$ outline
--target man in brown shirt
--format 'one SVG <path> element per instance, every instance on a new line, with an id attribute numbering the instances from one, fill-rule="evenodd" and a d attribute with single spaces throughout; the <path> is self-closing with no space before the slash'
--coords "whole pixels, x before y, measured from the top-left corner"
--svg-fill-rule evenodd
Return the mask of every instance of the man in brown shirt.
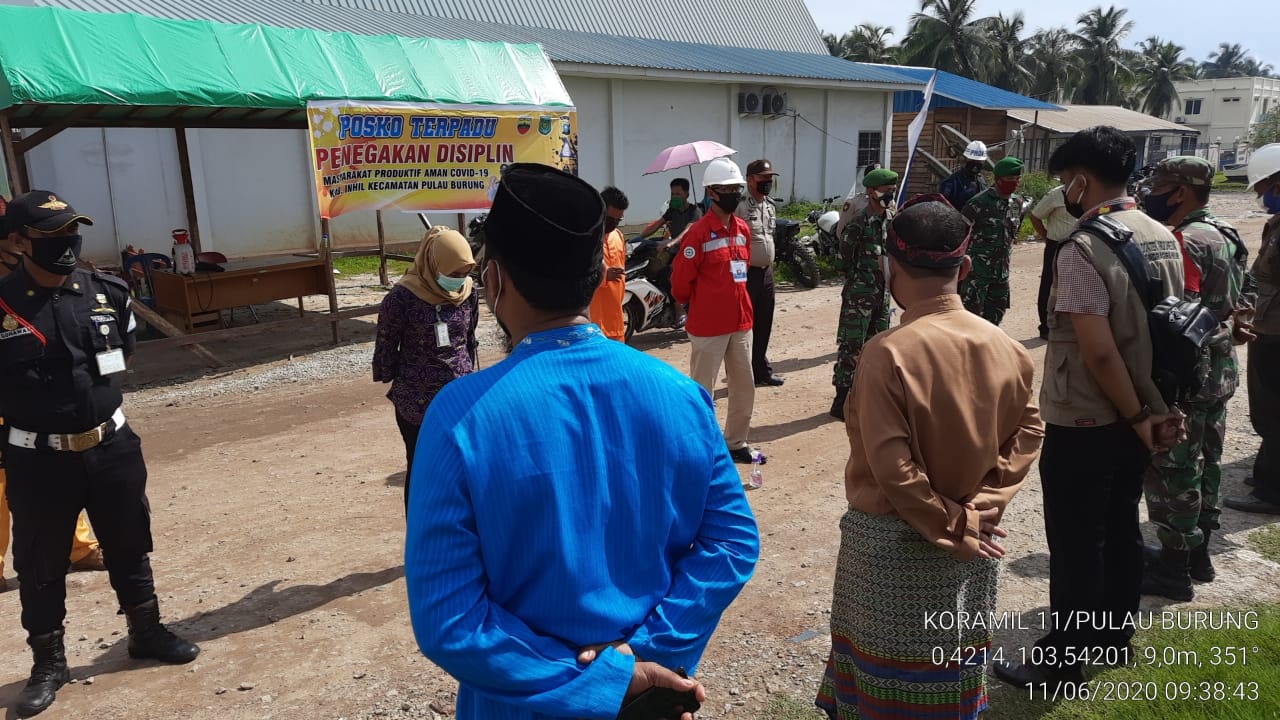
<path id="1" fill-rule="evenodd" d="M 844 476 L 850 509 L 841 522 L 842 534 L 832 610 L 832 651 L 817 702 L 834 719 L 858 718 L 859 708 L 875 709 L 889 690 L 911 683 L 911 697 L 895 699 L 894 710 L 922 716 L 975 717 L 987 706 L 984 662 L 992 637 L 985 623 L 930 623 L 921 608 L 957 617 L 986 617 L 995 610 L 1002 513 L 1022 483 L 1038 453 L 1043 428 L 1033 396 L 1033 362 L 1025 349 L 997 328 L 965 310 L 956 288 L 968 271 L 969 223 L 940 196 L 925 196 L 905 205 L 890 227 L 884 272 L 886 287 L 905 312 L 901 325 L 868 341 L 845 409 L 851 453 Z M 940 662 L 934 649 L 946 649 Z"/>

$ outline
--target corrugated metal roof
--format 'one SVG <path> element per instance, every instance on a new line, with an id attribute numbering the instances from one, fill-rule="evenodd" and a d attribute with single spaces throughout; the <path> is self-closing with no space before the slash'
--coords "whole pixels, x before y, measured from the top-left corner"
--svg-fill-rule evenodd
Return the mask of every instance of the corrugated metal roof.
<path id="1" fill-rule="evenodd" d="M 1025 96 L 944 71 L 940 71 L 935 89 L 935 98 L 930 108 L 949 106 L 939 101 L 939 96 L 973 108 L 1005 110 L 1019 109 L 1047 111 L 1059 111 L 1059 106 Z M 895 112 L 918 112 L 923 102 L 922 92 L 906 91 L 895 98 Z M 934 73 L 934 69 L 904 66 L 886 66 L 923 84 L 927 83 Z"/>
<path id="2" fill-rule="evenodd" d="M 1063 112 L 1043 114 L 1036 118 L 1034 113 L 1023 110 L 1012 110 L 1008 113 L 1011 118 L 1026 123 L 1036 122 L 1038 126 L 1058 133 L 1073 133 L 1094 126 L 1105 125 L 1114 127 L 1124 132 L 1150 132 L 1159 131 L 1198 134 L 1196 129 L 1117 106 L 1063 105 Z"/>
<path id="3" fill-rule="evenodd" d="M 315 4 L 513 25 L 721 46 L 740 47 L 826 55 L 829 51 L 803 0 L 752 0 L 747 7 L 739 0 L 529 0 L 303 0 Z"/>
<path id="4" fill-rule="evenodd" d="M 178 19 L 203 19 L 233 23 L 246 23 L 370 34 L 390 34 L 415 37 L 540 44 L 554 62 L 756 76 L 767 82 L 775 78 L 795 78 L 907 86 L 920 84 L 890 67 L 849 62 L 829 55 L 729 47 L 518 26 L 350 8 L 284 0 L 257 3 L 252 0 L 37 0 L 37 4 L 100 12 L 127 12 Z"/>

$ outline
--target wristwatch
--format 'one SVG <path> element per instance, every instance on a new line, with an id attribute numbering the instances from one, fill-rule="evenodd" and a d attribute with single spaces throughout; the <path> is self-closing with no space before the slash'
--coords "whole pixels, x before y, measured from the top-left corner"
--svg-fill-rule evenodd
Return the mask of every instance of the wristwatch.
<path id="1" fill-rule="evenodd" d="M 1131 426 L 1135 425 L 1149 418 L 1153 413 L 1152 408 L 1148 405 L 1144 405 L 1136 415 L 1122 420 L 1124 424 Z"/>

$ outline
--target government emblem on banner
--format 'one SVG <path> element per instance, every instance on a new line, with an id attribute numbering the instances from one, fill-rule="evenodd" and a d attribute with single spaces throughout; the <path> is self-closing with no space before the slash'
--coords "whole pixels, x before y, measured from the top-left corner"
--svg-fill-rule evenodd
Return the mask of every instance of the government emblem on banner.
<path id="1" fill-rule="evenodd" d="M 18 325 L 17 319 L 10 315 L 5 315 L 2 322 L 0 322 L 0 326 L 2 326 L 5 331 L 11 331 L 17 329 Z"/>
<path id="2" fill-rule="evenodd" d="M 543 135 L 546 136 L 551 134 L 553 127 L 553 118 L 547 114 L 540 116 L 538 131 Z"/>
<path id="3" fill-rule="evenodd" d="M 517 121 L 517 130 L 520 135 L 526 135 L 531 129 L 533 120 L 531 116 L 520 116 Z"/>

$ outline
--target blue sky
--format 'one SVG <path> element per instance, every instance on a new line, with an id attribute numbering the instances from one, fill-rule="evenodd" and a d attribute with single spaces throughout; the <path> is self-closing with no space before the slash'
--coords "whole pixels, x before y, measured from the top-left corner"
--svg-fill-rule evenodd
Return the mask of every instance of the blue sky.
<path id="1" fill-rule="evenodd" d="M 1191 57 L 1201 61 L 1222 42 L 1240 43 L 1256 58 L 1280 68 L 1280 49 L 1275 41 L 1279 9 L 1273 0 L 1226 0 L 1220 5 L 1167 0 L 1126 0 L 1113 3 L 1128 10 L 1128 18 L 1136 23 L 1126 43 L 1129 47 L 1154 34 L 1182 45 Z M 863 22 L 873 22 L 894 27 L 894 41 L 900 41 L 910 16 L 919 7 L 918 0 L 901 0 L 897 2 L 851 2 L 847 0 L 805 0 L 819 28 L 838 35 Z M 1023 12 L 1029 32 L 1036 29 L 1063 25 L 1074 28 L 1077 16 L 1100 3 L 1054 2 L 1029 3 L 1025 0 L 978 0 L 977 16 L 993 16 L 998 13 Z"/>

